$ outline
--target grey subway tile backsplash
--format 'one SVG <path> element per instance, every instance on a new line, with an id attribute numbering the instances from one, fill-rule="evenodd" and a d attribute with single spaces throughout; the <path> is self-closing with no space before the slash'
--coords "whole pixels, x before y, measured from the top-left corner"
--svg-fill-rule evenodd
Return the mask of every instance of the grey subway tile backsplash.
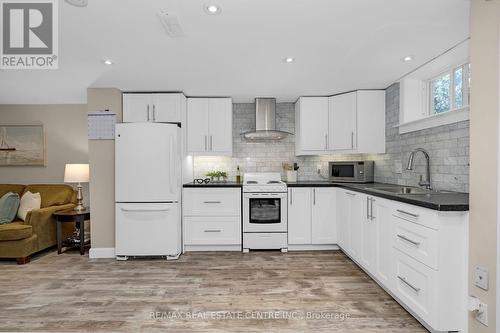
<path id="1" fill-rule="evenodd" d="M 425 174 L 425 160 L 421 154 L 415 155 L 415 168 L 412 172 L 405 169 L 409 153 L 414 149 L 420 147 L 428 150 L 431 157 L 431 176 L 435 189 L 468 192 L 469 182 L 469 122 L 467 121 L 400 135 L 396 126 L 399 122 L 399 83 L 390 86 L 386 91 L 386 154 L 365 155 L 361 154 L 339 154 L 320 156 L 295 156 L 295 136 L 290 136 L 284 140 L 255 143 L 243 141 L 240 134 L 255 128 L 255 107 L 253 103 L 237 103 L 233 105 L 233 157 L 193 157 L 194 177 L 204 177 L 208 171 L 217 170 L 227 171 L 230 180 L 235 180 L 237 164 L 242 172 L 281 172 L 283 178 L 282 162 L 297 162 L 299 166 L 298 180 L 320 180 L 327 176 L 328 161 L 341 160 L 371 159 L 375 161 L 375 181 L 380 182 L 407 185 L 417 185 L 420 174 Z M 294 103 L 277 103 L 277 129 L 295 133 Z M 316 173 L 319 167 L 321 174 Z"/>

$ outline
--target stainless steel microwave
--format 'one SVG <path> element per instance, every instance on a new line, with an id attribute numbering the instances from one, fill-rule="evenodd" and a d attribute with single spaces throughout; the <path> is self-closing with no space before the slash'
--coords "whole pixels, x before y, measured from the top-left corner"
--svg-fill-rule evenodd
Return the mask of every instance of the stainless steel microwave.
<path id="1" fill-rule="evenodd" d="M 365 183 L 369 183 L 374 181 L 374 161 L 339 161 L 337 162 L 329 162 L 329 180 L 335 182 L 342 182 Z"/>

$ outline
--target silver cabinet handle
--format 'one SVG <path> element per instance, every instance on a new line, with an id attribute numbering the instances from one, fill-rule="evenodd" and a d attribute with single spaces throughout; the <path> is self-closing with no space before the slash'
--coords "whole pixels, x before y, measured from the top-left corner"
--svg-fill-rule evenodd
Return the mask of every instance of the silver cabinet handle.
<path id="1" fill-rule="evenodd" d="M 406 278 L 399 275 L 397 276 L 399 280 L 400 280 L 413 290 L 418 293 L 421 289 L 414 286 L 410 283 L 408 282 Z"/>
<path id="2" fill-rule="evenodd" d="M 153 117 L 152 118 L 153 122 L 156 121 L 155 116 L 155 104 L 153 104 Z"/>
<path id="3" fill-rule="evenodd" d="M 397 209 L 397 212 L 408 215 L 415 218 L 417 218 L 420 216 L 417 214 L 411 213 L 403 210 Z"/>
<path id="4" fill-rule="evenodd" d="M 148 103 L 147 108 L 147 120 L 149 123 L 150 119 L 150 111 L 149 113 L 150 109 L 150 105 Z"/>
<path id="5" fill-rule="evenodd" d="M 328 150 L 328 134 L 325 134 L 325 150 Z"/>
<path id="6" fill-rule="evenodd" d="M 420 242 L 417 242 L 410 239 L 403 235 L 399 234 L 397 234 L 397 237 L 417 247 L 421 246 L 420 245 Z"/>
<path id="7" fill-rule="evenodd" d="M 368 221 L 370 219 L 369 206 L 370 199 L 368 196 L 366 199 L 366 217 Z"/>
<path id="8" fill-rule="evenodd" d="M 313 188 L 313 205 L 316 205 L 316 190 L 317 189 Z"/>
<path id="9" fill-rule="evenodd" d="M 205 204 L 219 204 L 222 202 L 220 201 L 204 201 Z"/>
<path id="10" fill-rule="evenodd" d="M 210 151 L 213 151 L 213 138 L 211 134 L 210 137 Z"/>
<path id="11" fill-rule="evenodd" d="M 207 137 L 205 134 L 205 153 L 207 150 Z"/>
<path id="12" fill-rule="evenodd" d="M 344 192 L 348 195 L 354 196 L 357 194 L 349 192 Z"/>
<path id="13" fill-rule="evenodd" d="M 169 209 L 135 209 L 121 208 L 122 211 L 127 212 L 165 212 L 171 210 Z"/>
<path id="14" fill-rule="evenodd" d="M 208 230 L 204 230 L 205 233 L 218 233 L 222 231 L 223 230 L 217 229 L 210 229 Z"/>
<path id="15" fill-rule="evenodd" d="M 354 149 L 354 132 L 351 132 L 351 148 Z"/>
<path id="16" fill-rule="evenodd" d="M 290 189 L 290 205 L 294 204 L 293 203 L 293 189 Z"/>
<path id="17" fill-rule="evenodd" d="M 370 207 L 370 216 L 371 220 L 375 219 L 377 217 L 373 216 L 373 202 L 376 200 L 373 198 L 371 198 L 370 201 L 371 202 Z"/>

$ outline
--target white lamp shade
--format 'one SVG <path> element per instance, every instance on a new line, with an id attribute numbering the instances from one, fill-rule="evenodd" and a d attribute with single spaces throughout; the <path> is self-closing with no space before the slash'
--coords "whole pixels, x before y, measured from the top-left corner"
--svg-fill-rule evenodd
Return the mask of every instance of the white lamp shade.
<path id="1" fill-rule="evenodd" d="M 64 182 L 69 183 L 82 183 L 89 182 L 89 165 L 87 164 L 66 164 L 65 167 Z"/>

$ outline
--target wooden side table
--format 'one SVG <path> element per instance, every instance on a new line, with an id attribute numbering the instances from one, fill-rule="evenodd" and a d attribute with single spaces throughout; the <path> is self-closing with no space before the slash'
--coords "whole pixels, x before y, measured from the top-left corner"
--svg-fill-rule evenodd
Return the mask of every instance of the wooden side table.
<path id="1" fill-rule="evenodd" d="M 58 211 L 53 214 L 55 218 L 56 222 L 57 234 L 57 240 L 58 254 L 62 253 L 63 240 L 62 239 L 62 223 L 69 222 L 76 222 L 77 227 L 80 231 L 80 254 L 84 256 L 85 250 L 84 251 L 85 243 L 85 223 L 83 222 L 90 220 L 90 208 L 87 208 L 83 211 L 79 212 L 74 210 L 70 210 Z"/>

